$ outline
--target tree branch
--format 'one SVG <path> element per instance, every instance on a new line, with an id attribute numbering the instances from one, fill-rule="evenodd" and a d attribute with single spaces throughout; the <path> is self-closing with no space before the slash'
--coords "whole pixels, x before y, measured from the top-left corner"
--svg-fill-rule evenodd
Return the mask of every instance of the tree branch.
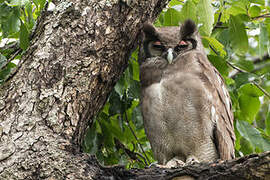
<path id="1" fill-rule="evenodd" d="M 264 179 L 270 179 L 270 151 L 259 154 L 254 154 L 239 158 L 228 161 L 217 162 L 209 164 L 203 163 L 181 167 L 174 169 L 167 169 L 159 168 L 155 167 L 146 169 L 135 169 L 127 170 L 120 166 L 116 167 L 102 167 L 110 172 L 114 172 L 114 174 L 107 174 L 106 176 L 100 175 L 96 178 L 101 179 L 105 179 L 109 177 L 116 179 L 121 179 L 152 180 L 160 179 L 164 180 L 168 180 L 176 177 L 189 175 L 190 176 L 200 180 L 220 180 L 224 179 L 229 180 L 239 180 L 243 179 L 247 180 Z M 113 170 L 113 169 L 117 169 L 117 172 Z"/>
<path id="2" fill-rule="evenodd" d="M 268 59 L 270 59 L 270 57 L 268 53 L 265 53 L 262 57 L 254 58 L 252 61 L 254 64 L 259 63 Z"/>
<path id="3" fill-rule="evenodd" d="M 270 17 L 270 13 L 265 13 L 267 14 L 263 14 L 255 17 L 252 17 L 252 21 L 253 20 L 261 18 L 269 18 Z"/>
<path id="4" fill-rule="evenodd" d="M 270 99 L 270 94 L 256 82 L 255 81 L 251 82 L 258 88 Z"/>

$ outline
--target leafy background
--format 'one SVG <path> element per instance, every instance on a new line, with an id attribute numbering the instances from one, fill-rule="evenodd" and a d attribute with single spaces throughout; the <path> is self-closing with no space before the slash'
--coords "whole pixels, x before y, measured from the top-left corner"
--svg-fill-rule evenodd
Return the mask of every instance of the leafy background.
<path id="1" fill-rule="evenodd" d="M 194 20 L 198 25 L 209 60 L 221 73 L 227 85 L 233 104 L 235 132 L 237 137 L 236 144 L 236 156 L 242 156 L 252 153 L 259 153 L 270 149 L 270 107 L 269 103 L 270 79 L 270 12 L 270 0 L 221 0 L 217 1 L 207 0 L 172 0 L 156 21 L 155 25 L 159 27 L 166 26 L 177 26 L 187 18 Z M 105 165 L 122 164 L 129 168 L 134 167 L 144 167 L 155 161 L 153 157 L 149 142 L 145 136 L 140 108 L 140 90 L 138 56 L 137 49 L 130 58 L 128 67 L 117 83 L 102 111 L 95 117 L 95 121 L 88 130 L 83 146 L 84 151 L 96 155 L 100 162 Z M 21 56 L 29 46 L 31 38 L 31 33 L 35 28 L 38 17 L 45 5 L 46 0 L 0 0 L 0 84 L 8 78 L 9 73 L 15 68 Z"/>

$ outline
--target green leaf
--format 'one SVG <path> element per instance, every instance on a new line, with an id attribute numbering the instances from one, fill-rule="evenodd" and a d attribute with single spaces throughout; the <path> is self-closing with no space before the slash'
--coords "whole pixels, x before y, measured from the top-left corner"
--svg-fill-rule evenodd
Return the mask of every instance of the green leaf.
<path id="1" fill-rule="evenodd" d="M 264 23 L 265 23 L 268 35 L 269 40 L 270 38 L 270 18 L 268 19 L 266 19 Z"/>
<path id="2" fill-rule="evenodd" d="M 125 70 L 124 75 L 125 87 L 128 88 L 130 84 L 130 81 L 134 80 L 133 79 L 133 68 L 131 64 L 129 64 L 127 69 Z"/>
<path id="3" fill-rule="evenodd" d="M 5 56 L 0 53 L 0 66 L 1 68 L 3 64 L 6 63 L 7 60 Z"/>
<path id="4" fill-rule="evenodd" d="M 177 26 L 179 25 L 180 15 L 179 11 L 176 10 L 172 8 L 170 8 L 166 11 L 168 12 L 165 12 L 164 17 L 164 26 Z"/>
<path id="5" fill-rule="evenodd" d="M 237 128 L 234 129 L 234 130 L 236 138 L 235 144 L 235 148 L 238 152 L 240 150 L 241 146 L 240 141 L 242 138 Z"/>
<path id="6" fill-rule="evenodd" d="M 40 9 L 42 10 L 44 8 L 46 1 L 47 0 L 38 0 L 40 5 Z M 50 4 L 50 1 L 49 2 Z"/>
<path id="7" fill-rule="evenodd" d="M 251 17 L 255 17 L 260 15 L 261 9 L 259 6 L 255 5 L 253 6 L 251 6 L 248 11 L 248 12 L 250 16 Z"/>
<path id="8" fill-rule="evenodd" d="M 265 131 L 268 136 L 270 136 L 270 105 L 268 105 L 268 110 L 267 115 L 265 121 L 265 128 L 266 126 Z"/>
<path id="9" fill-rule="evenodd" d="M 2 18 L 4 19 L 2 19 L 0 18 L 0 28 L 1 26 L 0 30 L 2 30 L 4 34 L 3 37 L 10 37 L 10 33 L 11 34 L 15 33 L 19 31 L 20 22 L 19 15 L 20 17 L 20 13 L 19 8 L 12 8 L 12 10 L 8 9 L 5 9 L 4 14 L 5 13 Z M 0 9 L 1 11 L 4 9 Z M 1 19 L 2 21 L 1 23 Z"/>
<path id="10" fill-rule="evenodd" d="M 186 2 L 183 6 L 181 10 L 181 21 L 183 22 L 187 19 L 191 19 L 195 22 L 197 22 L 196 9 L 197 8 L 193 2 L 191 1 L 186 1 Z"/>
<path id="11" fill-rule="evenodd" d="M 137 50 L 133 52 L 131 58 L 131 62 L 130 60 L 131 64 L 133 73 L 133 79 L 139 81 L 140 81 L 139 75 L 140 73 L 138 61 L 138 48 Z"/>
<path id="12" fill-rule="evenodd" d="M 214 13 L 212 5 L 211 6 L 212 1 L 210 0 L 200 0 L 197 6 L 197 14 L 199 19 L 198 22 L 203 25 L 200 27 L 200 31 L 201 35 L 203 35 L 210 36 L 210 35 L 212 32 L 214 21 Z"/>
<path id="13" fill-rule="evenodd" d="M 124 76 L 121 76 L 117 83 L 116 84 L 114 88 L 114 89 L 118 94 L 120 97 L 121 98 L 122 98 L 124 94 L 126 89 L 125 85 L 125 81 Z"/>
<path id="14" fill-rule="evenodd" d="M 208 58 L 209 60 L 217 69 L 223 76 L 228 76 L 229 72 L 229 68 L 226 62 L 223 58 L 219 56 L 209 55 Z"/>
<path id="15" fill-rule="evenodd" d="M 142 129 L 143 127 L 143 120 L 140 108 L 140 106 L 136 106 L 133 110 L 132 115 L 132 120 L 136 127 L 136 129 Z"/>
<path id="16" fill-rule="evenodd" d="M 247 83 L 249 84 L 245 84 L 240 87 L 239 92 L 254 97 L 259 97 L 264 95 L 264 94 L 258 87 L 251 83 Z"/>
<path id="17" fill-rule="evenodd" d="M 246 94 L 242 93 L 239 97 L 239 104 L 241 112 L 241 119 L 250 122 L 248 123 L 252 123 L 254 120 L 256 115 L 259 111 L 260 107 L 261 103 L 260 105 L 259 97 L 256 97 L 250 96 Z"/>
<path id="18" fill-rule="evenodd" d="M 177 0 L 171 0 L 169 4 L 171 6 L 181 5 L 183 3 L 181 1 Z"/>
<path id="19" fill-rule="evenodd" d="M 159 27 L 163 26 L 164 22 L 164 16 L 165 12 L 162 11 L 159 16 L 154 23 L 154 26 Z"/>
<path id="20" fill-rule="evenodd" d="M 229 37 L 233 47 L 237 53 L 245 55 L 244 54 L 247 52 L 248 48 L 248 39 L 247 34 L 245 28 L 245 26 L 243 22 L 239 16 L 230 16 L 229 25 Z"/>
<path id="21" fill-rule="evenodd" d="M 258 4 L 265 5 L 265 0 L 249 0 L 250 2 Z"/>
<path id="22" fill-rule="evenodd" d="M 228 9 L 227 13 L 228 13 L 234 16 L 241 14 L 247 14 L 247 10 L 246 8 L 249 2 L 247 0 L 244 0 L 240 1 L 235 1 L 230 5 L 232 6 Z"/>
<path id="23" fill-rule="evenodd" d="M 0 71 L 0 83 L 2 83 L 5 78 L 9 75 L 12 69 L 13 68 L 17 66 L 13 63 L 12 62 L 8 63 L 8 64 L 4 69 Z"/>
<path id="24" fill-rule="evenodd" d="M 122 102 L 120 97 L 118 93 L 115 92 L 117 91 L 112 91 L 110 95 L 109 101 L 110 105 L 109 110 L 109 115 L 112 116 L 116 114 L 122 114 L 120 113 L 124 112 L 124 107 L 123 102 Z"/>
<path id="25" fill-rule="evenodd" d="M 238 74 L 235 76 L 236 88 L 238 88 L 244 84 L 249 83 L 249 78 L 255 78 L 249 73 L 242 73 Z"/>
<path id="26" fill-rule="evenodd" d="M 224 48 L 223 44 L 220 43 L 216 38 L 210 37 L 202 36 L 202 38 L 207 40 L 212 47 L 218 52 L 220 56 L 225 57 L 226 55 L 226 51 L 222 48 Z"/>
<path id="27" fill-rule="evenodd" d="M 228 29 L 224 29 L 220 30 L 222 29 L 218 29 L 216 30 L 215 31 L 215 32 L 219 30 L 221 32 L 219 33 L 218 33 L 216 37 L 220 43 L 226 47 L 230 46 L 230 42 L 228 37 L 229 35 L 229 33 Z"/>
<path id="28" fill-rule="evenodd" d="M 258 130 L 250 125 L 248 122 L 239 120 L 240 121 L 236 121 L 236 125 L 237 129 L 241 135 L 242 136 L 246 139 L 251 143 L 253 147 L 259 148 L 261 151 L 265 151 L 270 150 L 270 142 L 263 138 Z"/>
<path id="29" fill-rule="evenodd" d="M 29 28 L 30 28 L 31 30 L 34 25 L 34 20 L 32 10 L 32 3 L 30 2 L 28 3 L 26 3 L 25 6 L 26 11 L 27 15 L 27 23 Z"/>
<path id="30" fill-rule="evenodd" d="M 104 138 L 102 138 L 105 145 L 106 146 L 108 147 L 106 148 L 113 147 L 113 137 L 111 131 L 111 125 L 108 120 L 108 117 L 107 116 L 103 117 L 99 116 L 99 121 L 98 121 L 100 125 L 102 133 L 102 137 Z"/>
<path id="31" fill-rule="evenodd" d="M 29 33 L 24 23 L 21 21 L 20 32 L 20 47 L 24 50 L 26 50 L 29 45 Z"/>
<path id="32" fill-rule="evenodd" d="M 266 26 L 262 23 L 260 23 L 259 26 L 260 30 L 259 39 L 259 54 L 261 58 L 262 58 L 267 50 L 267 45 L 269 41 L 267 30 Z"/>
<path id="33" fill-rule="evenodd" d="M 132 98 L 138 99 L 140 96 L 140 82 L 135 80 L 133 80 L 130 82 L 130 86 L 128 90 L 128 95 Z"/>
<path id="34" fill-rule="evenodd" d="M 245 155 L 253 153 L 255 148 L 253 146 L 249 141 L 244 138 L 246 137 L 240 139 L 241 150 L 240 148 L 240 151 Z"/>
<path id="35" fill-rule="evenodd" d="M 13 6 L 22 6 L 26 4 L 26 3 L 30 3 L 30 0 L 11 0 L 9 4 L 8 2 L 7 5 L 15 7 Z"/>
<path id="36" fill-rule="evenodd" d="M 237 61 L 236 62 L 237 67 L 238 67 L 249 72 L 250 72 L 254 69 L 254 65 L 252 61 L 250 61 L 240 58 L 242 59 L 240 59 Z"/>
<path id="37" fill-rule="evenodd" d="M 84 142 L 84 151 L 89 153 L 94 154 L 98 151 L 98 141 L 96 127 L 96 122 L 94 122 L 93 126 L 87 130 L 86 136 Z"/>
<path id="38" fill-rule="evenodd" d="M 110 118 L 111 125 L 110 127 L 111 133 L 121 141 L 129 140 L 128 139 L 128 138 L 124 136 L 123 137 L 123 133 L 121 129 L 120 123 L 121 123 L 118 119 L 120 118 L 118 118 L 119 116 L 117 115 Z"/>

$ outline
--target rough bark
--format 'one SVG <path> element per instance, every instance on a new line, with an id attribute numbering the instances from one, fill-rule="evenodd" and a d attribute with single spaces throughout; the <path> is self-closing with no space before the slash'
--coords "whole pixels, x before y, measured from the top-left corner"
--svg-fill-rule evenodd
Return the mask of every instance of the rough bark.
<path id="1" fill-rule="evenodd" d="M 101 171 L 92 157 L 80 153 L 79 145 L 82 143 L 87 126 L 91 123 L 94 116 L 104 104 L 110 91 L 127 65 L 128 59 L 132 51 L 137 45 L 139 32 L 142 25 L 146 20 L 153 20 L 166 4 L 168 0 L 135 0 L 126 2 L 119 0 L 74 0 L 70 1 L 54 1 L 56 8 L 50 12 L 44 12 L 34 33 L 31 45 L 22 58 L 18 67 L 1 88 L 0 95 L 0 179 L 90 179 Z"/>

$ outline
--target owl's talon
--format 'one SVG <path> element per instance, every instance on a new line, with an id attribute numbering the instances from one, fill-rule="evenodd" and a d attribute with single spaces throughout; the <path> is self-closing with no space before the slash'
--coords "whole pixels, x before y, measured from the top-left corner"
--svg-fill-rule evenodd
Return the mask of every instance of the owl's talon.
<path id="1" fill-rule="evenodd" d="M 192 156 L 190 157 L 188 157 L 186 161 L 186 165 L 193 165 L 197 163 L 200 163 L 198 159 L 196 157 Z"/>
<path id="2" fill-rule="evenodd" d="M 177 167 L 181 167 L 185 166 L 185 163 L 182 161 L 176 158 L 174 158 L 172 159 L 166 163 L 166 167 L 168 168 Z"/>
<path id="3" fill-rule="evenodd" d="M 165 165 L 162 165 L 157 163 L 151 163 L 149 166 L 149 168 L 169 168 Z"/>

